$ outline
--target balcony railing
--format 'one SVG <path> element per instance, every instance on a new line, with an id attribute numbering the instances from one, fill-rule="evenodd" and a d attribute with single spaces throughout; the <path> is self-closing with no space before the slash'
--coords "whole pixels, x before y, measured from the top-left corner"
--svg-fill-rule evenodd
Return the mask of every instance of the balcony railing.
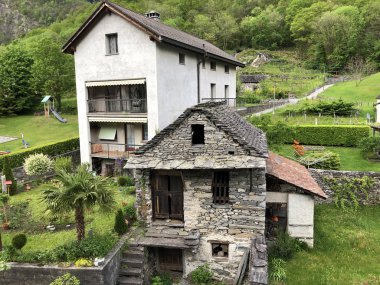
<path id="1" fill-rule="evenodd" d="M 137 149 L 143 145 L 126 144 L 112 143 L 105 143 L 101 142 L 101 143 L 90 142 L 91 148 L 91 153 L 92 157 L 106 158 L 115 159 L 125 159 L 129 158 L 130 154 L 137 150 L 139 150 Z"/>
<path id="2" fill-rule="evenodd" d="M 89 113 L 147 113 L 147 99 L 88 99 L 88 107 Z"/>

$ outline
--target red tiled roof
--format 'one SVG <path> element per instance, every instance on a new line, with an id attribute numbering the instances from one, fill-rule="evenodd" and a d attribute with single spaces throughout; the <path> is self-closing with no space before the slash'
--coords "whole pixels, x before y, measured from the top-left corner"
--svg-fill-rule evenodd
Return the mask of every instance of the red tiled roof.
<path id="1" fill-rule="evenodd" d="M 300 188 L 305 191 L 322 198 L 327 198 L 327 196 L 320 187 L 314 179 L 306 168 L 302 165 L 294 161 L 281 156 L 276 154 L 270 151 L 267 160 L 267 175 L 269 175 Z"/>

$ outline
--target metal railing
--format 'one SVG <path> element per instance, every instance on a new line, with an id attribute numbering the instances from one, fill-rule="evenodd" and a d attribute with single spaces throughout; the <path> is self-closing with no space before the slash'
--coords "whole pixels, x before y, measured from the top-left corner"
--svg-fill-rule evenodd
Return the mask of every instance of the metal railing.
<path id="1" fill-rule="evenodd" d="M 202 98 L 202 101 L 205 102 L 211 101 L 212 102 L 218 102 L 225 101 L 227 106 L 233 107 L 237 107 L 237 102 L 236 98 L 225 98 L 219 97 L 221 98 Z"/>
<path id="2" fill-rule="evenodd" d="M 113 143 L 95 142 L 90 142 L 91 148 L 91 153 L 92 157 L 106 158 L 115 159 L 127 159 L 130 155 L 132 153 L 139 149 L 142 145 L 128 144 Z"/>
<path id="3" fill-rule="evenodd" d="M 103 99 L 88 99 L 88 112 L 91 113 L 147 113 L 147 99 L 107 99 L 101 98 Z"/>

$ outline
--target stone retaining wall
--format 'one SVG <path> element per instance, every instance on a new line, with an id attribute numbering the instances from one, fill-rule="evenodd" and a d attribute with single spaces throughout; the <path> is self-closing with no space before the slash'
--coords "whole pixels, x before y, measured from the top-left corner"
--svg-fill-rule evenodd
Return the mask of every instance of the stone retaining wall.
<path id="1" fill-rule="evenodd" d="M 48 285 L 56 278 L 66 273 L 69 273 L 79 279 L 82 285 L 115 285 L 118 277 L 121 255 L 121 249 L 125 242 L 127 236 L 123 236 L 106 257 L 104 265 L 99 267 L 78 268 L 72 266 L 67 268 L 55 266 L 40 266 L 32 264 L 10 263 L 12 269 L 0 272 L 0 285 Z"/>
<path id="2" fill-rule="evenodd" d="M 343 177 L 354 178 L 361 178 L 365 175 L 374 179 L 374 185 L 369 192 L 369 196 L 368 200 L 363 197 L 361 199 L 361 204 L 370 205 L 380 204 L 380 172 L 371 172 L 349 171 L 323 170 L 317 169 L 309 169 L 310 173 L 325 192 L 329 196 L 327 200 L 317 199 L 318 203 L 332 203 L 334 198 L 334 194 L 325 182 L 324 183 L 323 177 L 332 178 L 338 179 Z"/>
<path id="3" fill-rule="evenodd" d="M 253 106 L 247 107 L 242 108 L 237 110 L 237 113 L 243 117 L 248 115 L 261 112 L 265 110 L 273 108 L 274 105 L 276 107 L 284 105 L 288 103 L 288 100 L 280 100 L 273 103 L 267 103 Z"/>

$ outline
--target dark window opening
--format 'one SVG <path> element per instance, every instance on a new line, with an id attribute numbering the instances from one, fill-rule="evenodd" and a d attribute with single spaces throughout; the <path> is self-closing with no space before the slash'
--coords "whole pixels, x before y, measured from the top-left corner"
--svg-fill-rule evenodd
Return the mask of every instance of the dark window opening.
<path id="1" fill-rule="evenodd" d="M 182 255 L 183 257 L 182 250 L 180 249 L 158 248 L 159 265 L 159 269 L 163 271 L 183 272 L 183 260 Z"/>
<path id="2" fill-rule="evenodd" d="M 206 60 L 204 59 L 202 59 L 202 68 L 205 69 L 206 65 Z"/>
<path id="3" fill-rule="evenodd" d="M 228 243 L 216 242 L 215 243 L 211 243 L 212 249 L 212 256 L 215 257 L 223 257 L 228 258 L 228 249 L 229 245 Z"/>
<path id="4" fill-rule="evenodd" d="M 154 206 L 154 217 L 158 219 L 174 219 L 183 220 L 183 187 L 182 178 L 179 174 L 177 175 L 173 174 L 163 175 L 157 174 L 154 178 L 154 187 L 153 196 Z"/>
<path id="5" fill-rule="evenodd" d="M 146 124 L 142 124 L 142 139 L 143 141 L 147 141 L 148 139 L 148 125 Z"/>
<path id="6" fill-rule="evenodd" d="M 213 199 L 213 203 L 216 204 L 225 204 L 229 202 L 229 172 L 227 171 L 215 171 L 213 175 L 212 187 Z"/>
<path id="7" fill-rule="evenodd" d="M 215 98 L 216 96 L 216 85 L 215 83 L 211 83 L 210 86 L 210 96 L 211 98 Z"/>
<path id="8" fill-rule="evenodd" d="M 192 125 L 191 124 L 192 136 L 192 144 L 194 145 L 199 144 L 203 144 L 205 143 L 204 132 L 204 125 L 196 124 Z"/>
<path id="9" fill-rule="evenodd" d="M 107 34 L 106 37 L 106 53 L 107 55 L 118 54 L 118 37 L 117 33 L 113 33 L 115 34 Z"/>
<path id="10" fill-rule="evenodd" d="M 266 206 L 265 230 L 265 234 L 267 238 L 271 238 L 276 236 L 281 232 L 286 232 L 287 224 L 287 204 L 285 203 L 267 203 Z"/>
<path id="11" fill-rule="evenodd" d="M 179 64 L 180 64 L 184 65 L 185 63 L 185 54 L 179 53 Z"/>
<path id="12" fill-rule="evenodd" d="M 210 69 L 215 71 L 216 69 L 216 62 L 214 61 L 210 61 Z"/>
<path id="13" fill-rule="evenodd" d="M 225 73 L 229 73 L 229 66 L 227 65 L 225 65 Z"/>

